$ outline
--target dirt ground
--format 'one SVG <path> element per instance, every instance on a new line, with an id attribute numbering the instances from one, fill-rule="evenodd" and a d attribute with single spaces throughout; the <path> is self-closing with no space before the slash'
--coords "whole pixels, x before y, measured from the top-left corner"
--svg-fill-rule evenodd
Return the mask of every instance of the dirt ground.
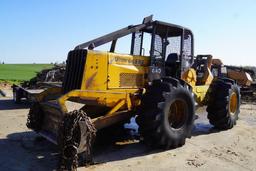
<path id="1" fill-rule="evenodd" d="M 120 141 L 118 140 L 114 143 L 106 143 L 97 147 L 94 151 L 94 159 L 97 164 L 87 167 L 79 167 L 78 171 L 89 170 L 97 171 L 134 170 L 142 171 L 159 170 L 243 170 L 256 170 L 256 104 L 241 104 L 241 111 L 237 124 L 233 129 L 219 132 L 213 128 L 208 122 L 204 109 L 202 108 L 197 111 L 200 119 L 196 120 L 192 138 L 187 140 L 183 147 L 166 151 L 156 150 L 151 150 L 137 140 L 132 140 L 129 138 Z M 37 170 L 55 170 L 58 159 L 58 151 L 56 146 L 41 138 L 35 133 L 26 128 L 26 118 L 29 108 L 28 104 L 24 103 L 18 105 L 14 104 L 11 98 L 11 92 L 7 90 L 7 97 L 0 97 L 0 170 L 18 171 Z"/>

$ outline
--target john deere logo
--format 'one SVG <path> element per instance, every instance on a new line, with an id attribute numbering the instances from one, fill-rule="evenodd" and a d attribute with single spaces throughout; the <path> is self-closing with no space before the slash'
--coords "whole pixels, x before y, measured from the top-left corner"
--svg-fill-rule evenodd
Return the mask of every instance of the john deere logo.
<path id="1" fill-rule="evenodd" d="M 116 63 L 120 64 L 135 65 L 141 66 L 145 65 L 145 64 L 144 60 L 138 59 L 134 59 L 123 57 L 116 56 L 110 59 L 110 64 Z"/>

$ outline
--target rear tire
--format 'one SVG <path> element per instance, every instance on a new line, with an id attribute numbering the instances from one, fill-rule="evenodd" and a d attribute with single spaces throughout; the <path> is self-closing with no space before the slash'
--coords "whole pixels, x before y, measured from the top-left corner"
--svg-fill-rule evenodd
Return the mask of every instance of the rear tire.
<path id="1" fill-rule="evenodd" d="M 145 142 L 151 145 L 158 147 L 162 147 L 166 149 L 179 147 L 185 144 L 185 140 L 187 137 L 191 137 L 191 131 L 193 126 L 195 109 L 194 105 L 194 101 L 190 91 L 190 87 L 186 84 L 176 79 L 170 78 L 165 78 L 162 80 L 155 80 L 148 88 L 145 94 L 142 99 L 141 105 L 141 109 L 140 113 L 136 119 L 139 126 L 139 131 Z"/>
<path id="2" fill-rule="evenodd" d="M 238 120 L 238 115 L 240 112 L 240 103 L 241 99 L 240 90 L 238 86 L 234 81 L 227 79 L 219 79 L 215 81 L 214 81 L 211 86 L 211 91 L 209 94 L 209 100 L 207 108 L 209 122 L 214 126 L 219 129 L 231 129 L 236 123 L 237 118 Z"/>

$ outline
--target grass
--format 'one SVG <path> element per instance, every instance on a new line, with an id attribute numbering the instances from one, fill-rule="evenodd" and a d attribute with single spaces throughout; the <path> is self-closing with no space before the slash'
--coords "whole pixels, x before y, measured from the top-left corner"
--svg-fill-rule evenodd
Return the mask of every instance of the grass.
<path id="1" fill-rule="evenodd" d="M 15 83 L 19 83 L 24 81 L 29 80 L 35 76 L 36 76 L 37 72 L 40 72 L 41 70 L 53 67 L 53 65 L 51 64 L 0 64 L 0 82 Z"/>

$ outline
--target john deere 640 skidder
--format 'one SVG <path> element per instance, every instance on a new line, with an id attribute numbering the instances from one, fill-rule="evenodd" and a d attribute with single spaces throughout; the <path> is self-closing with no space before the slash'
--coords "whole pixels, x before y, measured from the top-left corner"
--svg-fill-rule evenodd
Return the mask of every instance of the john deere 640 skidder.
<path id="1" fill-rule="evenodd" d="M 48 89 L 34 98 L 35 103 L 29 111 L 27 126 L 45 137 L 59 146 L 61 155 L 60 164 L 60 169 L 73 169 L 77 167 L 78 156 L 82 156 L 85 162 L 90 161 L 91 146 L 96 135 L 96 131 L 124 121 L 135 115 L 141 137 L 144 141 L 166 149 L 179 147 L 185 144 L 186 138 L 191 136 L 191 131 L 194 123 L 195 105 L 207 105 L 208 118 L 211 124 L 220 129 L 227 129 L 232 128 L 238 118 L 240 103 L 240 91 L 235 81 L 225 78 L 213 78 L 211 71 L 211 65 L 212 57 L 208 55 L 195 57 L 193 53 L 194 39 L 192 32 L 184 27 L 159 21 L 153 21 L 151 16 L 144 18 L 143 24 L 132 25 L 88 42 L 79 45 L 68 53 L 65 77 L 61 87 Z M 74 110 L 67 107 L 72 102 L 83 103 L 83 107 Z M 105 51 L 98 51 L 101 45 L 109 45 L 109 49 Z M 120 48 L 128 52 L 117 53 Z"/>

